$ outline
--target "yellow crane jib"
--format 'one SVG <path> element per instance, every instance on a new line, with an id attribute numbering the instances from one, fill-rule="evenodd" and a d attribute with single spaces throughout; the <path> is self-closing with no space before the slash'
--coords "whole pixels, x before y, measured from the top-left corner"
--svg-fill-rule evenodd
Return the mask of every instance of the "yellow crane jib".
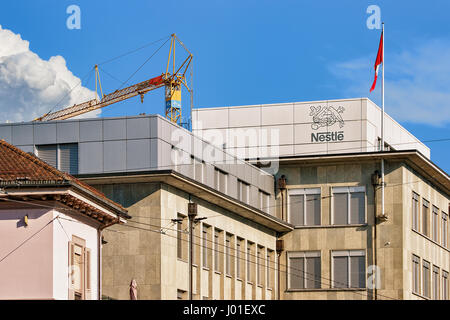
<path id="1" fill-rule="evenodd" d="M 100 88 L 101 99 L 99 101 L 97 98 L 56 111 L 47 113 L 40 117 L 32 121 L 41 121 L 64 120 L 116 103 L 135 96 L 139 95 L 143 103 L 143 96 L 148 92 L 161 87 L 165 87 L 165 116 L 173 122 L 181 125 L 182 116 L 181 109 L 181 87 L 184 85 L 191 95 L 191 110 L 192 108 L 193 90 L 188 85 L 185 75 L 192 61 L 193 56 L 187 49 L 183 43 L 177 38 L 175 34 L 172 34 L 169 55 L 165 73 L 158 76 L 122 89 L 118 90 L 106 95 L 103 94 L 97 65 L 95 65 L 96 87 L 96 97 L 97 95 L 97 82 Z M 189 55 L 186 58 L 179 67 L 176 67 L 175 60 L 175 47 L 177 41 Z M 169 65 L 172 64 L 172 72 L 169 72 Z M 190 84 L 192 87 L 192 66 L 191 69 L 191 80 Z"/>

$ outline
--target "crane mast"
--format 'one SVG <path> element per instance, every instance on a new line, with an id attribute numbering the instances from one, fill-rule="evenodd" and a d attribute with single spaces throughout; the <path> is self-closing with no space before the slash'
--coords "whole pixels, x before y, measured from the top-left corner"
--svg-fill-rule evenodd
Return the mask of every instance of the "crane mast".
<path id="1" fill-rule="evenodd" d="M 189 52 L 181 41 L 177 38 L 175 34 L 172 34 L 166 72 L 158 76 L 130 86 L 105 95 L 101 92 L 101 98 L 99 101 L 97 98 L 56 111 L 48 113 L 32 121 L 41 121 L 64 120 L 99 109 L 118 102 L 140 95 L 142 103 L 145 94 L 161 87 L 165 86 L 165 116 L 171 121 L 180 125 L 182 120 L 181 105 L 181 86 L 185 86 L 191 95 L 191 102 L 193 92 L 191 87 L 188 86 L 185 75 L 194 56 Z M 188 54 L 187 58 L 183 62 L 176 70 L 175 51 L 175 46 L 177 41 L 181 44 Z M 100 89 L 102 92 L 97 66 L 95 66 L 96 78 L 96 92 L 97 90 L 97 78 L 100 85 Z M 172 61 L 172 72 L 169 72 L 169 66 Z"/>

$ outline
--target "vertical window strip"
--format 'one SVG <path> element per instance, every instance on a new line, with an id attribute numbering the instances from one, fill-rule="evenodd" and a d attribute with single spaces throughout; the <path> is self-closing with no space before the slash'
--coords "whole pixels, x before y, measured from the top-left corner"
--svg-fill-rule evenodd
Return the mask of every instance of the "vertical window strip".
<path id="1" fill-rule="evenodd" d="M 419 231 L 419 196 L 415 193 L 413 191 L 412 202 L 412 229 L 416 231 Z"/>
<path id="2" fill-rule="evenodd" d="M 420 294 L 420 259 L 418 256 L 414 255 L 412 257 L 412 264 L 413 284 L 412 288 L 414 293 L 419 294 Z"/>
<path id="3" fill-rule="evenodd" d="M 422 266 L 422 275 L 423 281 L 422 285 L 423 291 L 423 296 L 427 297 L 428 299 L 430 296 L 430 263 L 424 260 Z"/>

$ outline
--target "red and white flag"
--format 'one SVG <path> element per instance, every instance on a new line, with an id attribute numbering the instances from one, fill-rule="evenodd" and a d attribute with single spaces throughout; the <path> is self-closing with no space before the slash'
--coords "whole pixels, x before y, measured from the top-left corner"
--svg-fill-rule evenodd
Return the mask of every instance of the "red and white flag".
<path id="1" fill-rule="evenodd" d="M 383 31 L 381 34 L 380 42 L 378 50 L 377 56 L 374 67 L 375 71 L 375 76 L 374 81 L 370 90 L 371 93 L 375 88 L 377 80 L 379 67 L 382 62 L 383 64 Z"/>

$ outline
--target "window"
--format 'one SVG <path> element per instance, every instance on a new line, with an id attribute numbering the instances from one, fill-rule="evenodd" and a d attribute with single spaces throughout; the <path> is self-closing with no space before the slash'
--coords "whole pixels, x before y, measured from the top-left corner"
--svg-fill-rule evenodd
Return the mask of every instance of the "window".
<path id="1" fill-rule="evenodd" d="M 187 227 L 187 220 L 183 215 L 179 214 L 177 216 L 177 258 L 183 260 L 187 259 L 187 239 L 186 234 L 184 231 Z"/>
<path id="2" fill-rule="evenodd" d="M 69 277 L 69 300 L 85 300 L 90 299 L 91 295 L 91 250 L 86 247 L 86 241 L 73 235 L 72 237 L 72 241 L 69 242 L 69 268 L 70 272 Z"/>
<path id="3" fill-rule="evenodd" d="M 433 270 L 432 285 L 433 287 L 432 294 L 433 292 L 432 299 L 437 300 L 438 300 L 440 295 L 439 290 L 440 292 L 439 279 L 440 281 L 439 273 L 439 269 L 437 266 L 433 266 Z"/>
<path id="4" fill-rule="evenodd" d="M 444 212 L 442 212 L 442 219 L 441 236 L 442 246 L 448 248 L 448 215 Z"/>
<path id="5" fill-rule="evenodd" d="M 244 264 L 243 254 L 242 249 L 243 251 L 243 242 L 244 240 L 240 238 L 237 238 L 236 245 L 236 276 L 239 280 L 240 279 L 242 278 L 243 262 Z"/>
<path id="6" fill-rule="evenodd" d="M 205 178 L 204 170 L 205 170 L 205 162 L 195 157 L 193 157 L 194 170 L 194 174 L 195 180 L 196 180 L 203 183 Z"/>
<path id="7" fill-rule="evenodd" d="M 234 270 L 232 270 L 233 263 L 233 259 L 231 251 L 232 245 L 232 240 L 233 236 L 231 234 L 227 233 L 226 236 L 226 274 L 232 276 L 234 272 Z"/>
<path id="8" fill-rule="evenodd" d="M 444 271 L 442 273 L 442 300 L 449 300 L 449 276 L 448 272 Z"/>
<path id="9" fill-rule="evenodd" d="M 412 229 L 416 231 L 419 231 L 419 196 L 415 193 L 413 191 L 412 200 Z"/>
<path id="10" fill-rule="evenodd" d="M 238 200 L 248 204 L 249 202 L 249 189 L 250 185 L 243 181 L 238 179 Z"/>
<path id="11" fill-rule="evenodd" d="M 332 283 L 334 288 L 365 288 L 365 252 L 362 250 L 354 250 L 350 251 L 336 251 L 332 252 L 332 258 L 333 278 Z"/>
<path id="12" fill-rule="evenodd" d="M 439 210 L 437 207 L 433 206 L 432 209 L 433 214 L 432 219 L 432 240 L 438 242 L 439 240 Z"/>
<path id="13" fill-rule="evenodd" d="M 366 222 L 365 213 L 365 187 L 334 187 L 333 190 L 333 212 L 332 223 L 335 225 L 358 224 L 362 224 Z"/>
<path id="14" fill-rule="evenodd" d="M 222 231 L 218 229 L 214 229 L 214 270 L 218 272 L 222 272 L 222 268 L 221 249 L 220 243 L 222 239 Z"/>
<path id="15" fill-rule="evenodd" d="M 413 278 L 412 287 L 413 292 L 417 294 L 420 294 L 420 258 L 417 256 L 413 255 L 412 258 L 412 274 Z"/>
<path id="16" fill-rule="evenodd" d="M 254 282 L 252 268 L 253 270 L 252 264 L 253 260 L 252 257 L 252 253 L 254 244 L 250 242 L 247 242 L 247 255 L 246 259 L 247 263 L 247 281 L 250 282 Z"/>
<path id="17" fill-rule="evenodd" d="M 430 263 L 426 261 L 423 261 L 422 270 L 422 278 L 423 296 L 430 298 Z"/>
<path id="18" fill-rule="evenodd" d="M 258 193 L 259 195 L 259 209 L 263 211 L 269 211 L 269 199 L 270 195 L 267 193 L 261 190 L 260 189 Z"/>
<path id="19" fill-rule="evenodd" d="M 273 286 L 273 274 L 274 274 L 272 270 L 274 269 L 273 262 L 274 264 L 274 251 L 272 250 L 267 250 L 266 272 L 266 278 L 267 276 L 266 283 L 266 287 L 268 288 L 272 288 Z"/>
<path id="20" fill-rule="evenodd" d="M 225 172 L 217 168 L 215 168 L 215 186 L 217 190 L 223 193 L 226 193 L 227 191 L 227 182 L 228 174 Z"/>
<path id="21" fill-rule="evenodd" d="M 313 188 L 311 189 L 292 189 L 288 191 L 289 197 L 289 209 L 288 216 L 289 222 L 296 226 L 316 225 L 320 225 L 321 221 L 321 192 L 320 188 Z"/>
<path id="22" fill-rule="evenodd" d="M 261 286 L 263 285 L 264 277 L 264 247 L 258 246 L 257 249 L 257 284 Z"/>
<path id="23" fill-rule="evenodd" d="M 208 240 L 209 226 L 203 225 L 202 234 L 202 240 L 203 254 L 202 258 L 203 262 L 203 267 L 205 268 L 209 268 L 209 262 L 208 255 L 209 247 Z"/>
<path id="24" fill-rule="evenodd" d="M 71 174 L 78 174 L 78 143 L 70 143 L 68 144 L 58 144 L 40 145 L 36 145 L 37 156 L 48 164 L 64 172 Z"/>
<path id="25" fill-rule="evenodd" d="M 423 199 L 422 214 L 422 233 L 427 236 L 429 236 L 429 203 L 427 200 Z"/>
<path id="26" fill-rule="evenodd" d="M 288 289 L 308 289 L 321 288 L 321 257 L 320 252 L 289 252 L 288 255 Z"/>

